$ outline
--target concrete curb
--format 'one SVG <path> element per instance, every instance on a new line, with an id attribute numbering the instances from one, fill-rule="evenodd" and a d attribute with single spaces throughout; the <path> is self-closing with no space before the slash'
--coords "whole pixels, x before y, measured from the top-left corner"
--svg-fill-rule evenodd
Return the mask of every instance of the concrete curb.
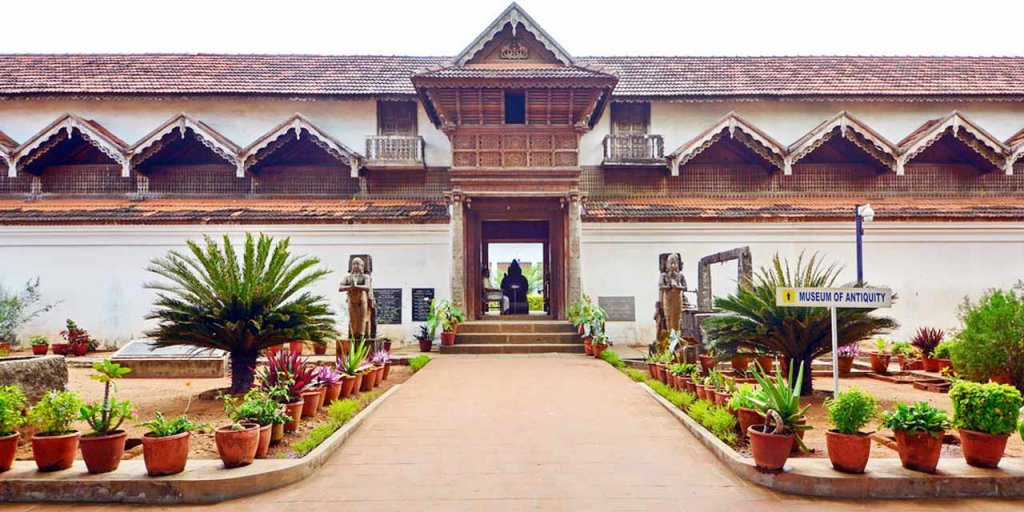
<path id="1" fill-rule="evenodd" d="M 33 461 L 17 461 L 11 470 L 0 474 L 0 502 L 22 502 L 33 501 L 158 503 L 162 504 L 213 503 L 265 492 L 303 480 L 325 464 L 327 460 L 373 412 L 403 385 L 396 384 L 362 410 L 310 453 L 299 459 L 284 460 L 262 459 L 242 468 L 227 469 L 217 460 L 191 460 L 183 473 L 164 477 L 148 477 L 142 459 L 124 460 L 116 472 L 100 475 L 87 474 L 83 461 L 77 459 L 72 469 L 51 473 L 39 473 Z"/>
<path id="2" fill-rule="evenodd" d="M 928 474 L 903 469 L 898 458 L 870 460 L 867 473 L 860 475 L 846 474 L 833 470 L 828 459 L 789 459 L 783 473 L 769 474 L 756 470 L 752 459 L 743 457 L 645 384 L 637 384 L 656 400 L 693 434 L 719 461 L 744 480 L 775 490 L 793 494 L 821 497 L 875 499 L 912 498 L 1017 497 L 1024 497 L 1024 460 L 1004 458 L 998 470 L 987 470 L 969 466 L 961 459 L 944 459 L 940 461 L 938 473 Z"/>

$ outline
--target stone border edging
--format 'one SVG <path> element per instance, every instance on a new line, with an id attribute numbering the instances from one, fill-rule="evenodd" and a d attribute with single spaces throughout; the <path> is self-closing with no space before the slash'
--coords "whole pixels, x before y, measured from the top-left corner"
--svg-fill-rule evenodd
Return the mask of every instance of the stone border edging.
<path id="1" fill-rule="evenodd" d="M 717 459 L 739 477 L 747 481 L 775 490 L 793 494 L 823 497 L 873 499 L 910 498 L 1020 497 L 1024 497 L 1024 463 L 1019 459 L 1003 459 L 998 470 L 988 470 L 969 466 L 961 459 L 943 459 L 936 474 L 928 474 L 904 469 L 897 458 L 870 460 L 867 473 L 859 475 L 846 474 L 833 470 L 828 459 L 789 459 L 783 473 L 774 474 L 762 473 L 755 468 L 752 459 L 743 457 L 645 384 L 637 384 L 656 400 L 693 434 Z"/>
<path id="2" fill-rule="evenodd" d="M 364 408 L 322 443 L 306 455 L 298 459 L 260 459 L 243 468 L 226 469 L 219 460 L 190 460 L 184 473 L 163 477 L 148 477 L 142 458 L 123 461 L 116 472 L 98 475 L 88 475 L 82 460 L 78 459 L 71 469 L 50 473 L 39 473 L 33 461 L 17 461 L 12 469 L 0 474 L 0 502 L 111 502 L 181 504 L 214 503 L 273 490 L 305 479 L 322 466 L 343 444 L 347 439 L 380 405 L 403 385 L 397 383 Z"/>

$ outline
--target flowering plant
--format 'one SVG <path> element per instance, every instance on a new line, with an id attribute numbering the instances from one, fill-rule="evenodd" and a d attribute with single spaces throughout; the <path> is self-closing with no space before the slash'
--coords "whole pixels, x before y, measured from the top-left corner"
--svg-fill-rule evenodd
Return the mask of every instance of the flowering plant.
<path id="1" fill-rule="evenodd" d="M 342 380 L 342 373 L 339 371 L 326 366 L 324 366 L 319 370 L 318 380 L 325 385 L 329 386 L 339 384 Z"/>
<path id="2" fill-rule="evenodd" d="M 390 353 L 385 350 L 379 350 L 372 353 L 371 362 L 376 365 L 382 365 L 388 363 L 390 360 Z"/>
<path id="3" fill-rule="evenodd" d="M 837 357 L 847 357 L 856 358 L 860 356 L 860 351 L 859 347 L 857 343 L 853 343 L 845 345 L 838 348 Z"/>

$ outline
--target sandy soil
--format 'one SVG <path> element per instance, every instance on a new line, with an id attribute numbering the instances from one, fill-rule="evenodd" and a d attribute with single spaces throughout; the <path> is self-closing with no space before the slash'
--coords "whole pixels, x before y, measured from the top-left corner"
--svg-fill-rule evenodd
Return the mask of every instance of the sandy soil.
<path id="1" fill-rule="evenodd" d="M 220 400 L 200 399 L 199 395 L 208 391 L 223 389 L 230 385 L 230 379 L 124 379 L 118 382 L 117 398 L 131 400 L 138 412 L 139 420 L 126 422 L 122 427 L 129 435 L 125 460 L 142 456 L 141 437 L 147 429 L 137 426 L 138 422 L 151 419 L 158 410 L 168 416 L 186 414 L 193 421 L 217 426 L 229 423 Z M 269 457 L 280 458 L 293 458 L 298 456 L 289 446 L 292 442 L 305 438 L 311 429 L 327 421 L 326 413 L 322 412 L 314 417 L 304 419 L 294 433 L 288 433 L 280 444 L 272 448 Z M 103 385 L 90 379 L 91 369 L 69 368 L 69 388 L 78 391 L 85 401 L 97 401 L 102 399 Z M 190 442 L 190 459 L 218 459 L 213 433 L 194 433 Z M 390 370 L 388 380 L 383 382 L 378 389 L 383 391 L 408 379 L 411 375 L 410 367 L 394 365 Z M 30 443 L 24 442 L 30 432 L 24 431 L 18 454 L 18 460 L 32 460 Z M 87 425 L 83 422 L 76 424 L 78 430 L 87 431 Z"/>

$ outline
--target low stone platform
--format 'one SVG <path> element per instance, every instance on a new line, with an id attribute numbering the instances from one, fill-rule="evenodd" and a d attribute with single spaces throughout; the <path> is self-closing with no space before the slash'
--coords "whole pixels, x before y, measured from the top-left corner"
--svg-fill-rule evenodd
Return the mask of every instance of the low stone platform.
<path id="1" fill-rule="evenodd" d="M 29 401 L 33 403 L 37 401 L 48 392 L 55 389 L 64 389 L 68 382 L 68 366 L 63 356 L 49 355 L 51 356 L 16 356 L 0 358 L 0 385 L 16 385 L 24 392 Z"/>

